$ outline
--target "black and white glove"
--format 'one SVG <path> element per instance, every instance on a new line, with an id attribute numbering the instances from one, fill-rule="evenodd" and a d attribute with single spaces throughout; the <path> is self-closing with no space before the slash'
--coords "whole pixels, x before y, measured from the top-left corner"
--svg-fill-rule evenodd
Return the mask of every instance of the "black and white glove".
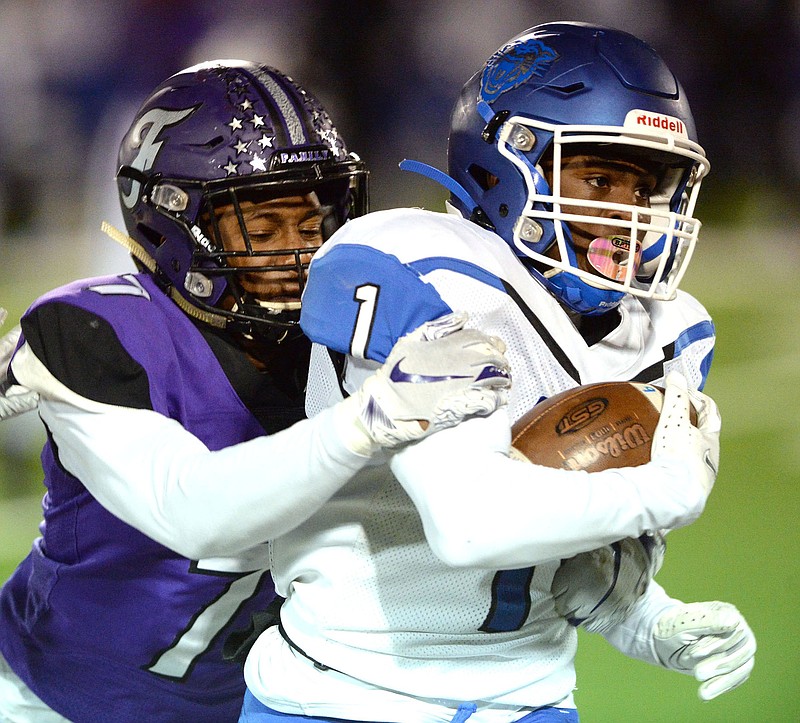
<path id="1" fill-rule="evenodd" d="M 467 314 L 450 313 L 425 324 L 398 340 L 384 363 L 373 376 L 369 377 L 357 392 L 342 402 L 338 411 L 341 420 L 351 419 L 352 423 L 342 430 L 348 447 L 359 454 L 370 455 L 379 448 L 394 449 L 445 428 L 454 426 L 467 417 L 489 415 L 505 403 L 511 379 L 508 363 L 504 355 L 505 346 L 501 340 L 474 329 L 465 329 Z"/>
<path id="2" fill-rule="evenodd" d="M 634 538 L 627 538 L 606 546 L 576 555 L 563 561 L 555 574 L 551 587 L 556 611 L 573 626 L 580 626 L 590 632 L 601 633 L 625 619 L 632 607 L 646 591 L 651 580 L 662 566 L 665 548 L 664 536 L 660 533 L 647 534 Z"/>
<path id="3" fill-rule="evenodd" d="M 747 680 L 754 666 L 754 658 L 757 647 L 755 637 L 741 613 L 733 605 L 723 602 L 712 601 L 682 604 L 667 611 L 657 621 L 653 635 L 653 643 L 656 654 L 664 667 L 694 676 L 701 684 L 697 693 L 702 700 L 710 700 L 739 686 Z"/>
<path id="4" fill-rule="evenodd" d="M 7 374 L 9 364 L 21 333 L 19 324 L 0 338 L 0 420 L 12 417 L 37 408 L 39 398 L 37 393 L 23 386 L 15 384 L 9 384 Z M 0 327 L 4 323 L 7 316 L 7 311 L 0 307 Z"/>

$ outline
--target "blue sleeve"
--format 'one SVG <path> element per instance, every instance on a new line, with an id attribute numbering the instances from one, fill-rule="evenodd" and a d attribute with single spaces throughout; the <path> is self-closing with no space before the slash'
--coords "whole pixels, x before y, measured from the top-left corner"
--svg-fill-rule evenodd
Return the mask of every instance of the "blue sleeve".
<path id="1" fill-rule="evenodd" d="M 452 311 L 432 285 L 422 280 L 417 272 L 392 255 L 359 244 L 341 244 L 314 260 L 302 299 L 301 328 L 311 340 L 339 352 L 361 356 L 380 362 L 384 361 L 397 340 L 423 323 Z"/>

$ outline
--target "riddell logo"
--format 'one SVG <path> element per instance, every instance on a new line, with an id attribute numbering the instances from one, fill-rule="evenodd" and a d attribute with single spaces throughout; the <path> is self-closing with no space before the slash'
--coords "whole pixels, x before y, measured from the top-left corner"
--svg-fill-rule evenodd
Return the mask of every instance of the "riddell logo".
<path id="1" fill-rule="evenodd" d="M 641 110 L 634 110 L 629 112 L 625 122 L 626 127 L 634 126 L 640 128 L 644 127 L 664 130 L 688 138 L 684 122 L 671 116 L 656 114 Z"/>
<path id="2" fill-rule="evenodd" d="M 642 114 L 644 115 L 637 116 L 637 124 L 660 128 L 678 133 L 684 133 L 684 128 L 683 124 L 680 120 L 674 119 L 664 116 L 650 116 Z"/>
<path id="3" fill-rule="evenodd" d="M 608 405 L 607 399 L 603 398 L 594 398 L 571 409 L 563 416 L 556 426 L 556 434 L 561 435 L 569 434 L 579 430 L 586 426 L 604 412 Z"/>

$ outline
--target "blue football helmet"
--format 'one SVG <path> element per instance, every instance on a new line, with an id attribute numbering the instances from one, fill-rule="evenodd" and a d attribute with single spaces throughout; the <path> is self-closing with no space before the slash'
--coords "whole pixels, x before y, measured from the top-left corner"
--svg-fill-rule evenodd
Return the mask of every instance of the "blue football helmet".
<path id="1" fill-rule="evenodd" d="M 318 246 L 268 251 L 253 250 L 240 204 L 315 192 L 324 211 L 322 236 L 327 239 L 340 224 L 367 211 L 367 172 L 359 157 L 349 152 L 325 110 L 311 94 L 275 68 L 239 60 L 215 60 L 183 70 L 160 84 L 142 104 L 120 146 L 117 181 L 129 248 L 143 267 L 149 270 L 184 311 L 210 325 L 251 336 L 257 334 L 275 338 L 297 325 L 309 256 Z M 256 298 L 243 287 L 242 278 L 255 274 L 293 275 L 296 299 L 273 301 Z M 244 250 L 223 249 L 217 220 L 220 209 L 233 207 L 244 242 Z M 260 262 L 230 263 L 236 256 L 261 257 Z"/>
<path id="2" fill-rule="evenodd" d="M 702 179 L 711 168 L 697 139 L 692 115 L 681 85 L 651 47 L 626 32 L 580 23 L 559 22 L 540 25 L 525 31 L 500 48 L 466 84 L 453 110 L 448 152 L 451 204 L 468 218 L 496 231 L 530 267 L 532 273 L 568 308 L 583 315 L 602 314 L 618 305 L 625 294 L 657 299 L 672 299 L 693 252 L 701 222 L 692 216 Z M 572 199 L 561 194 L 561 161 L 575 153 L 594 153 L 619 156 L 659 168 L 658 183 L 647 207 Z M 605 257 L 594 269 L 579 268 L 569 223 L 602 224 L 620 229 L 594 241 L 595 255 Z M 593 215 L 603 212 L 614 219 Z"/>

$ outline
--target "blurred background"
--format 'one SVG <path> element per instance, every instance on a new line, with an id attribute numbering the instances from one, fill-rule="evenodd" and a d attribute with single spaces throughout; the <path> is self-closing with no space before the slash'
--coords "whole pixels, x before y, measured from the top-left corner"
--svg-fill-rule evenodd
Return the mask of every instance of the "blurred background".
<path id="1" fill-rule="evenodd" d="M 213 58 L 247 58 L 277 66 L 313 91 L 328 109 L 351 150 L 358 152 L 372 170 L 372 210 L 408 205 L 440 210 L 445 196 L 434 184 L 396 168 L 406 156 L 446 169 L 446 141 L 450 108 L 462 85 L 497 47 L 529 26 L 553 20 L 579 20 L 614 26 L 636 34 L 655 47 L 680 79 L 691 101 L 700 138 L 713 164 L 696 211 L 704 223 L 701 242 L 683 286 L 702 300 L 715 318 L 719 340 L 708 391 L 723 412 L 722 471 L 704 516 L 695 525 L 670 535 L 668 558 L 658 579 L 674 596 L 689 600 L 723 599 L 734 603 L 746 614 L 760 642 L 756 668 L 748 684 L 716 701 L 700 703 L 693 679 L 627 660 L 599 639 L 582 636 L 577 697 L 583 722 L 800 721 L 797 520 L 800 508 L 800 358 L 798 346 L 800 233 L 800 3 L 795 1 L 675 0 L 576 2 L 569 0 L 401 0 L 378 2 L 335 0 L 238 0 L 234 3 L 166 0 L 0 0 L 0 305 L 9 310 L 9 327 L 38 294 L 75 278 L 134 269 L 125 252 L 98 231 L 102 219 L 122 228 L 113 179 L 117 145 L 140 103 L 158 82 L 184 67 Z M 35 414 L 0 424 L 0 581 L 6 578 L 36 536 L 42 490 L 38 456 L 44 435 Z"/>

